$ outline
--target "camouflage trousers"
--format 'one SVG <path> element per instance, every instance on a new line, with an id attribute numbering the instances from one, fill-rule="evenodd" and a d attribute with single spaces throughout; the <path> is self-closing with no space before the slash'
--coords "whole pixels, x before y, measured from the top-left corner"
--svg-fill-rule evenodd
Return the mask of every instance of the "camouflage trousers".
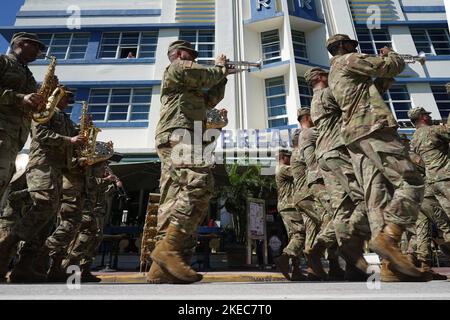
<path id="1" fill-rule="evenodd" d="M 94 211 L 84 211 L 82 215 L 81 224 L 79 230 L 71 244 L 68 252 L 67 259 L 69 261 L 73 264 L 87 265 L 92 263 L 95 259 L 99 247 L 100 247 L 103 237 L 103 232 L 104 216 L 102 213 Z"/>
<path id="2" fill-rule="evenodd" d="M 431 259 L 432 225 L 435 225 L 438 230 L 439 236 L 443 238 L 445 242 L 450 242 L 450 220 L 434 196 L 426 196 L 424 199 L 414 228 L 408 230 L 410 241 L 409 239 L 408 253 L 415 255 L 419 261 L 430 261 Z"/>
<path id="3" fill-rule="evenodd" d="M 450 180 L 444 180 L 442 181 L 441 181 L 430 183 L 430 187 L 432 192 L 438 201 L 439 201 L 440 205 L 449 218 L 450 218 Z"/>
<path id="4" fill-rule="evenodd" d="M 213 177 L 210 166 L 179 165 L 174 163 L 172 151 L 174 150 L 173 146 L 157 147 L 157 152 L 161 162 L 161 167 L 160 190 L 161 195 L 158 213 L 157 234 L 157 240 L 161 240 L 165 235 L 167 229 L 170 224 L 176 224 L 185 233 L 192 236 L 190 240 L 185 243 L 186 251 L 190 253 L 195 246 L 196 242 L 194 235 L 198 227 L 206 217 L 209 205 L 209 201 L 213 194 L 214 184 Z"/>
<path id="5" fill-rule="evenodd" d="M 72 172 L 64 174 L 63 183 L 63 188 L 60 209 L 58 213 L 58 220 L 56 230 L 49 236 L 45 242 L 45 246 L 50 250 L 50 256 L 66 256 L 70 245 L 72 241 L 75 237 L 81 225 L 82 217 L 81 213 L 82 211 L 86 190 L 86 178 L 83 172 Z"/>
<path id="6" fill-rule="evenodd" d="M 27 242 L 31 241 L 36 237 L 42 237 L 41 231 L 48 236 L 48 224 L 54 219 L 59 208 L 62 189 L 62 170 L 48 165 L 43 165 L 27 169 L 26 175 L 29 197 L 31 201 L 31 205 L 20 218 L 21 212 L 20 205 L 15 204 L 16 210 L 11 210 L 11 219 L 15 220 L 11 231 L 15 234 L 22 240 Z"/>
<path id="7" fill-rule="evenodd" d="M 2 198 L 8 186 L 15 171 L 15 161 L 18 154 L 21 148 L 20 143 L 16 141 L 9 135 L 4 130 L 0 130 L 0 199 Z"/>
<path id="8" fill-rule="evenodd" d="M 326 244 L 327 248 L 335 246 L 337 242 L 336 234 L 334 229 L 334 225 L 332 220 L 333 212 L 330 200 L 331 200 L 330 195 L 323 182 L 321 181 L 310 185 L 310 194 L 314 195 L 315 203 L 315 208 L 316 212 L 321 212 L 320 221 L 320 230 L 315 239 L 314 242 L 321 241 Z"/>
<path id="9" fill-rule="evenodd" d="M 372 234 L 372 238 L 376 237 L 386 224 L 390 223 L 398 225 L 406 229 L 415 224 L 424 194 L 424 180 L 411 160 L 395 129 L 383 129 L 375 132 L 348 145 L 347 147 L 350 153 L 354 170 L 357 178 L 364 191 L 366 205 L 368 210 L 368 218 Z"/>
<path id="10" fill-rule="evenodd" d="M 284 210 L 280 212 L 280 214 L 287 232 L 289 241 L 288 245 L 284 248 L 283 252 L 291 256 L 296 257 L 301 257 L 305 243 L 305 225 L 301 213 L 294 209 L 292 210 Z"/>
<path id="11" fill-rule="evenodd" d="M 341 148 L 325 153 L 319 160 L 319 165 L 325 184 L 326 188 L 330 195 L 331 199 L 332 214 L 331 219 L 333 223 L 329 226 L 334 228 L 339 246 L 344 242 L 355 236 L 361 238 L 366 239 L 370 239 L 370 229 L 367 217 L 367 212 L 365 204 L 363 191 L 356 178 L 351 161 L 350 156 L 345 148 Z"/>

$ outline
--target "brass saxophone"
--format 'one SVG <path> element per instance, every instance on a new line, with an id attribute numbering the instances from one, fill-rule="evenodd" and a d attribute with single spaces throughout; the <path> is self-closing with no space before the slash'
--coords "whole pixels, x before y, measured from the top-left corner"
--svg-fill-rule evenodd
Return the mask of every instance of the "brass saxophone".
<path id="1" fill-rule="evenodd" d="M 80 122 L 80 135 L 86 138 L 86 142 L 79 151 L 79 161 L 85 165 L 92 165 L 96 163 L 108 160 L 114 154 L 113 146 L 113 142 L 101 142 L 97 141 L 97 136 L 101 129 L 94 126 L 91 115 L 88 114 L 88 106 L 86 101 L 83 101 L 82 112 Z"/>
<path id="2" fill-rule="evenodd" d="M 56 57 L 52 56 L 51 61 L 46 74 L 44 80 L 38 93 L 44 98 L 44 103 L 38 107 L 37 111 L 32 112 L 31 116 L 34 121 L 42 124 L 48 122 L 52 117 L 54 113 L 57 106 L 62 98 L 66 95 L 66 91 L 63 86 L 59 85 L 58 81 L 55 78 L 55 70 L 57 61 Z"/>

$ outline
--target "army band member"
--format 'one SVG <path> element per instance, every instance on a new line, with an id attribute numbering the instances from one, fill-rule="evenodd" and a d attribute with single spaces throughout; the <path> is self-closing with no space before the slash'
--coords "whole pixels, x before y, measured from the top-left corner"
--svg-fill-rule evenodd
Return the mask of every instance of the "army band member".
<path id="1" fill-rule="evenodd" d="M 313 98 L 311 104 L 311 117 L 316 127 L 318 134 L 316 149 L 316 155 L 326 188 L 331 196 L 331 204 L 334 216 L 332 219 L 333 223 L 328 225 L 336 234 L 341 254 L 347 263 L 346 272 L 347 280 L 365 279 L 368 265 L 363 256 L 363 250 L 364 240 L 370 239 L 370 232 L 362 189 L 356 178 L 349 154 L 341 138 L 340 130 L 341 122 L 341 111 L 334 98 L 328 85 L 328 72 L 318 67 L 306 70 L 305 79 L 313 89 Z"/>
<path id="2" fill-rule="evenodd" d="M 0 198 L 2 197 L 13 175 L 16 156 L 23 147 L 30 133 L 31 120 L 30 113 L 43 103 L 43 97 L 37 93 L 37 84 L 32 74 L 27 65 L 37 59 L 45 48 L 45 44 L 39 40 L 36 34 L 21 32 L 14 35 L 11 41 L 11 53 L 7 55 L 0 55 Z M 0 278 L 3 271 L 0 269 Z M 0 241 L 4 237 L 0 235 Z"/>
<path id="3" fill-rule="evenodd" d="M 0 256 L 5 258 L 0 260 L 0 269 L 4 272 L 0 275 L 4 277 L 10 256 L 19 241 L 26 241 L 21 251 L 19 260 L 12 272 L 12 281 L 41 282 L 45 276 L 33 269 L 33 260 L 44 261 L 49 258 L 43 243 L 48 236 L 50 231 L 48 226 L 56 216 L 62 202 L 63 186 L 63 177 L 68 175 L 69 169 L 72 165 L 72 158 L 75 147 L 85 143 L 85 138 L 78 135 L 78 131 L 68 115 L 63 111 L 73 99 L 73 93 L 68 90 L 66 96 L 62 98 L 51 120 L 44 124 L 33 123 L 29 159 L 26 172 L 27 186 L 32 202 L 31 206 L 9 231 L 0 245 Z"/>
<path id="4" fill-rule="evenodd" d="M 358 42 L 345 35 L 336 34 L 327 40 L 327 49 L 332 54 L 329 84 L 333 95 L 342 112 L 342 137 L 351 155 L 354 169 L 364 190 L 372 236 L 370 247 L 386 261 L 382 270 L 393 270 L 401 274 L 421 280 L 429 280 L 426 275 L 415 267 L 400 250 L 398 245 L 404 231 L 415 224 L 424 192 L 424 182 L 410 158 L 397 133 L 398 125 L 391 110 L 386 104 L 377 85 L 382 79 L 391 79 L 404 70 L 405 62 L 399 55 L 387 48 L 380 49 L 382 56 L 378 57 L 357 53 Z M 373 81 L 373 77 L 379 78 Z"/>
<path id="5" fill-rule="evenodd" d="M 299 137 L 299 146 L 300 156 L 307 166 L 307 185 L 309 189 L 309 193 L 314 197 L 316 205 L 316 212 L 320 212 L 320 223 L 317 227 L 319 231 L 315 237 L 312 244 L 305 248 L 305 253 L 307 257 L 309 265 L 317 276 L 324 280 L 330 278 L 336 280 L 344 278 L 344 271 L 340 268 L 337 252 L 337 240 L 332 224 L 333 210 L 330 202 L 331 198 L 325 187 L 323 177 L 320 171 L 315 153 L 318 134 L 311 117 L 310 108 L 302 108 L 298 110 L 298 120 L 302 130 Z M 327 250 L 330 269 L 328 275 L 324 270 L 320 260 Z"/>
<path id="6" fill-rule="evenodd" d="M 204 131 L 206 122 L 206 112 L 214 107 L 223 99 L 227 80 L 228 70 L 226 66 L 227 59 L 223 54 L 216 59 L 214 67 L 203 67 L 194 62 L 198 54 L 187 41 L 179 40 L 172 43 L 168 49 L 168 56 L 171 63 L 165 70 L 162 83 L 160 119 L 156 131 L 156 148 L 162 164 L 160 184 L 161 196 L 158 217 L 158 227 L 159 240 L 151 256 L 153 262 L 147 276 L 147 283 L 189 283 L 200 281 L 202 277 L 191 268 L 188 261 L 189 257 L 186 253 L 189 241 L 204 218 L 207 211 L 213 188 L 213 178 L 209 164 L 205 164 L 203 160 L 198 163 L 191 161 L 175 161 L 175 151 L 180 148 L 197 151 L 200 146 L 194 145 L 194 122 L 200 122 Z"/>
<path id="7" fill-rule="evenodd" d="M 277 187 L 278 199 L 277 209 L 282 219 L 288 235 L 289 244 L 283 249 L 283 253 L 274 260 L 287 280 L 297 281 L 307 280 L 306 276 L 302 275 L 300 268 L 300 258 L 303 251 L 305 240 L 305 228 L 301 213 L 295 209 L 294 198 L 295 187 L 290 165 L 291 152 L 287 150 L 280 150 L 278 157 L 278 164 L 276 168 L 275 178 Z M 292 260 L 293 271 L 291 276 L 289 270 L 289 260 Z"/>

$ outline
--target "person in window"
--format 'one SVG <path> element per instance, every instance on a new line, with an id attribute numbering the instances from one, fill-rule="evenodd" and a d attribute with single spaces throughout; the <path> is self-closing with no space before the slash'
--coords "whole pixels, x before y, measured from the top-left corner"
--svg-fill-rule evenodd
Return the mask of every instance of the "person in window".
<path id="1" fill-rule="evenodd" d="M 135 54 L 131 51 L 130 51 L 127 56 L 127 59 L 131 59 L 136 58 Z"/>

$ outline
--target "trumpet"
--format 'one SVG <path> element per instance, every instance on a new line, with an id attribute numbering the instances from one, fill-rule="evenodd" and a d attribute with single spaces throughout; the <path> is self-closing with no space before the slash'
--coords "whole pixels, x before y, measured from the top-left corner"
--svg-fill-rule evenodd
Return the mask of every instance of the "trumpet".
<path id="1" fill-rule="evenodd" d="M 422 65 L 424 65 L 426 61 L 426 53 L 424 52 L 420 52 L 417 56 L 409 54 L 397 54 L 408 64 L 413 64 L 417 62 L 418 62 Z M 380 55 L 378 54 L 369 54 L 369 56 L 380 57 Z"/>
<path id="2" fill-rule="evenodd" d="M 244 72 L 246 71 L 251 72 L 252 67 L 256 68 L 261 69 L 262 65 L 261 61 L 254 62 L 244 61 L 228 61 L 225 65 L 226 68 L 230 70 L 229 74 L 232 74 L 240 72 Z M 215 65 L 215 62 L 209 62 L 205 63 L 208 65 Z"/>

